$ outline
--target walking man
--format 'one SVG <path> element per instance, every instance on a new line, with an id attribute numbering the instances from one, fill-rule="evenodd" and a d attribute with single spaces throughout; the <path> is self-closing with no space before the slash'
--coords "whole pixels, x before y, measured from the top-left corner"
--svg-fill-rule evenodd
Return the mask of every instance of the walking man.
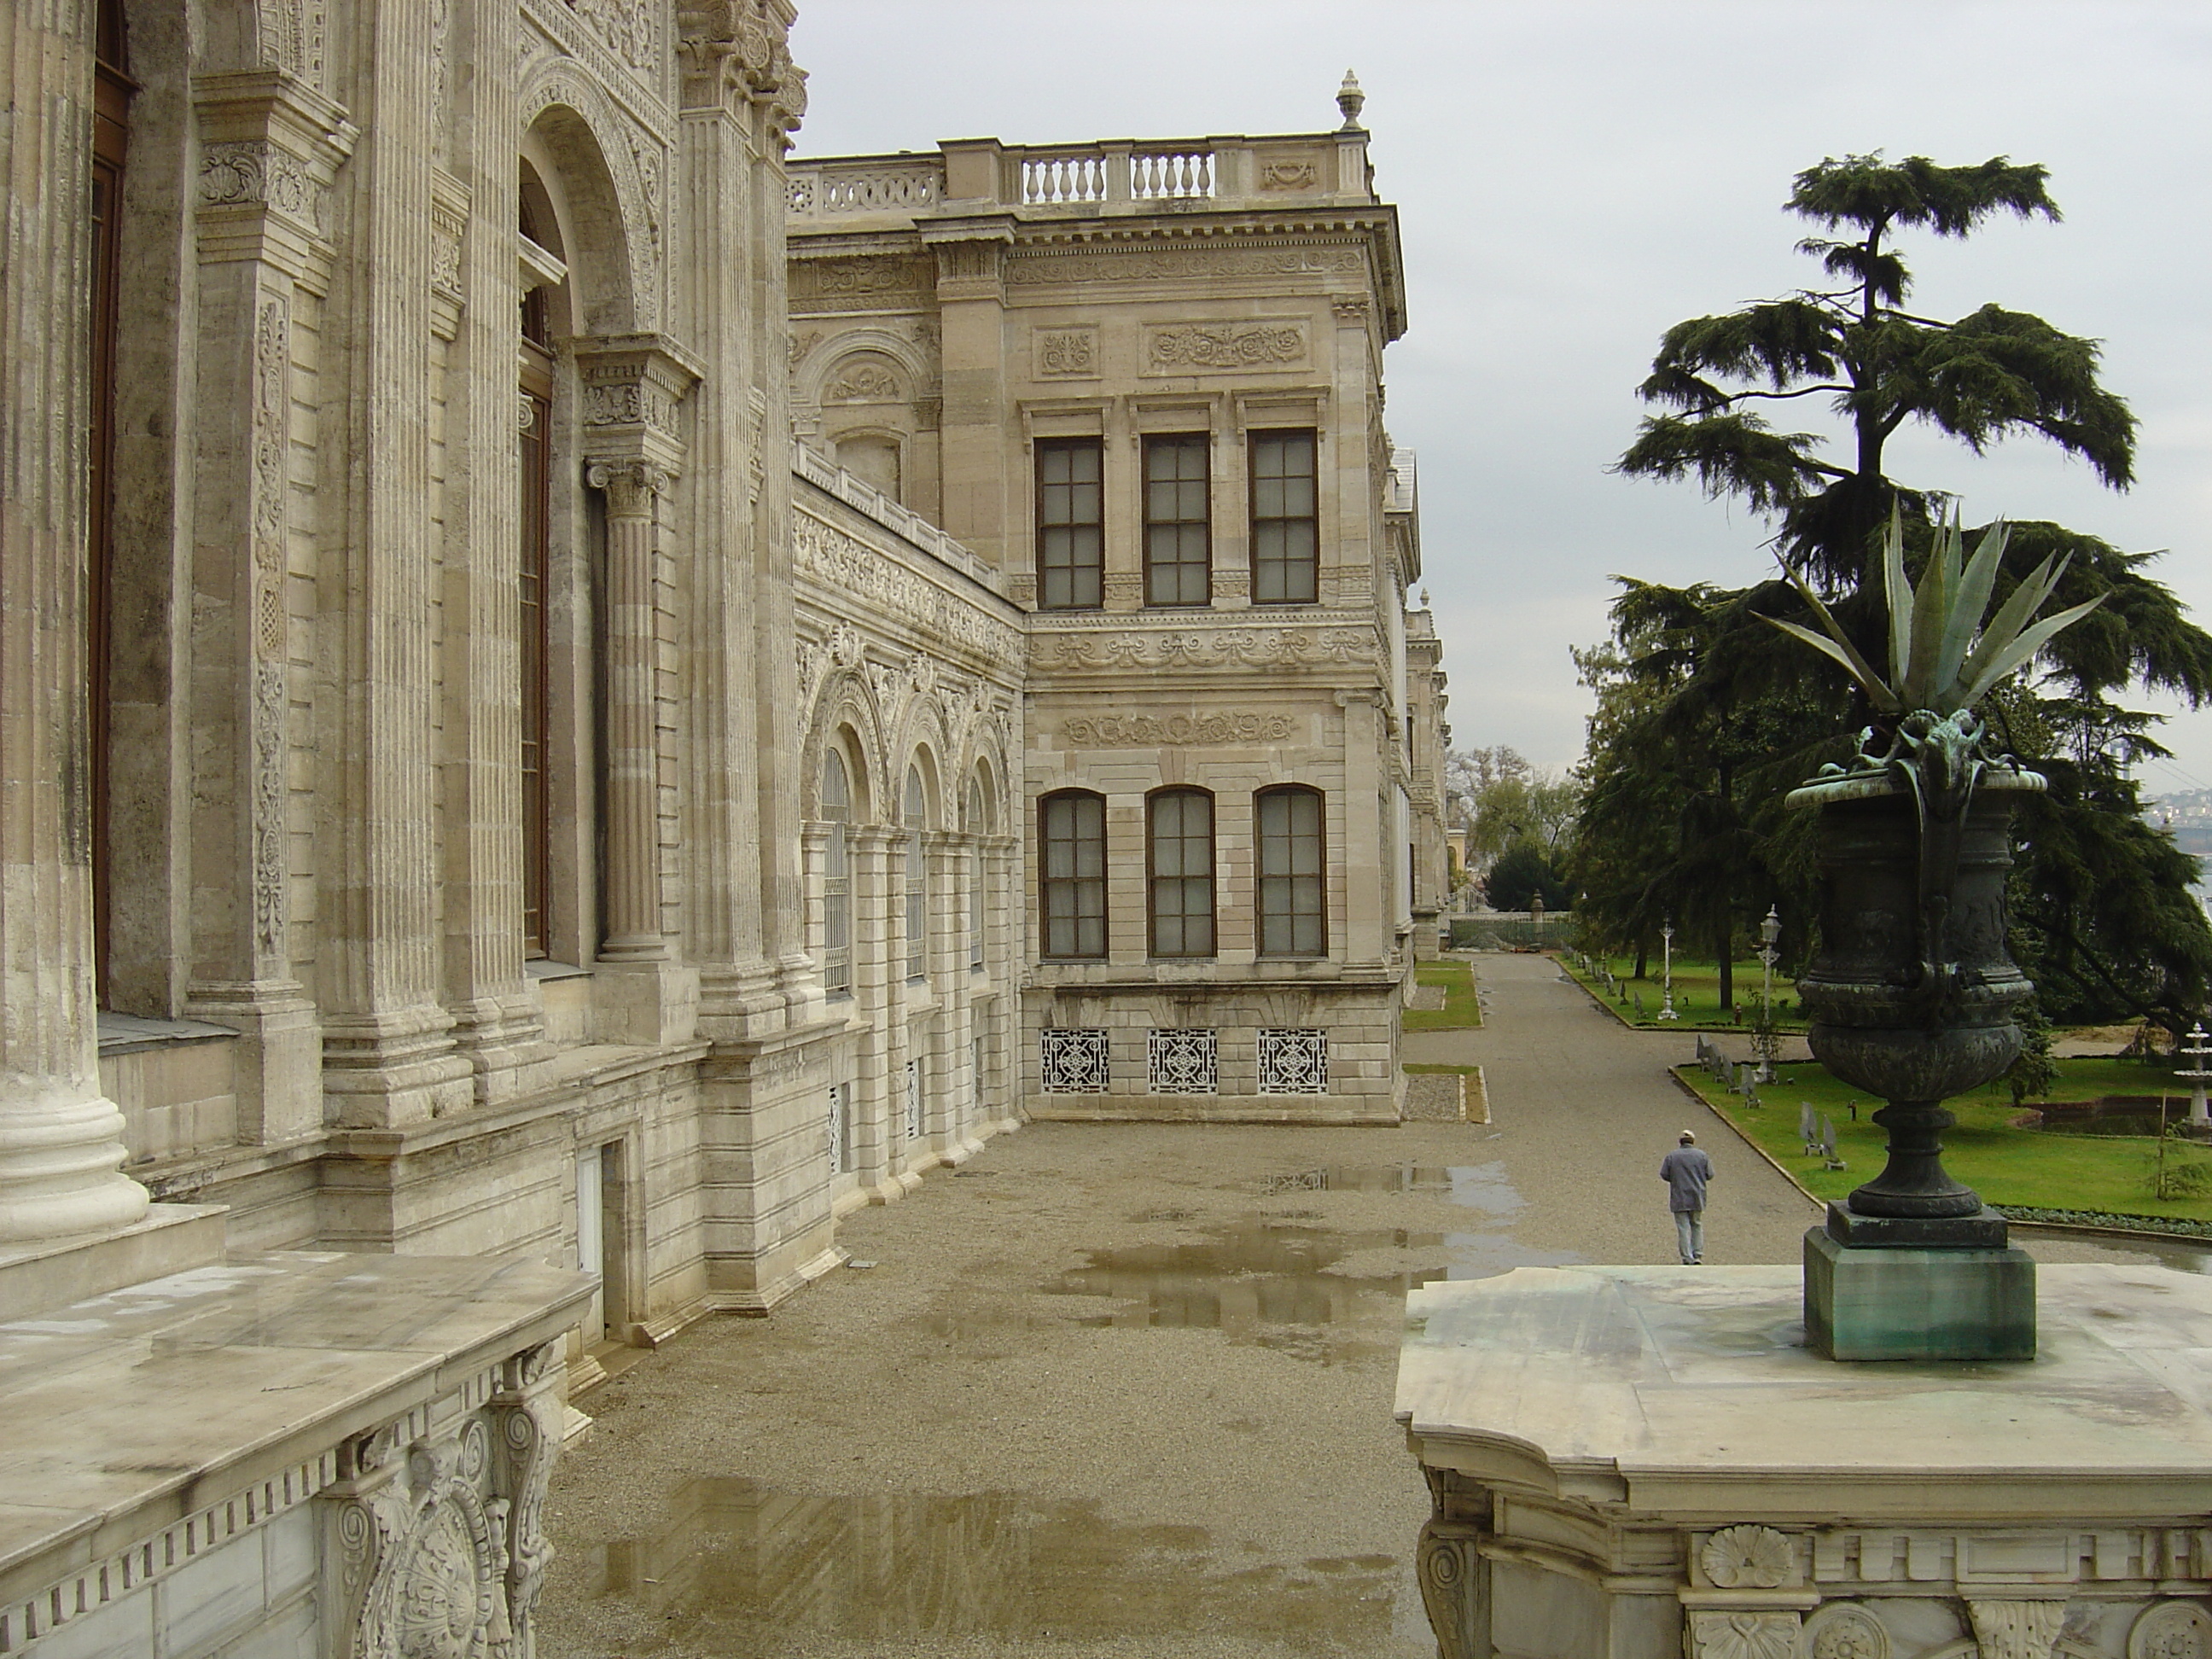
<path id="1" fill-rule="evenodd" d="M 1681 1261 L 1685 1265 L 1702 1264 L 1703 1233 L 1702 1218 L 1706 1200 L 1706 1187 L 1714 1176 L 1709 1156 L 1696 1146 L 1694 1132 L 1685 1130 L 1680 1133 L 1678 1147 L 1665 1157 L 1660 1169 L 1660 1177 L 1670 1185 L 1669 1206 L 1676 1225 Z"/>

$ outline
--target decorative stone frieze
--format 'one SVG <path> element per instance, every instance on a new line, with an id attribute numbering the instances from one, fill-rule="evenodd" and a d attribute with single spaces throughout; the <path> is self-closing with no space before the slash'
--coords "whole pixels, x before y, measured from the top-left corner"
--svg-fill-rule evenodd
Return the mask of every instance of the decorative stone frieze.
<path id="1" fill-rule="evenodd" d="M 1121 282 L 1365 273 L 1368 256 L 1361 246 L 1272 242 L 1168 249 L 1139 247 L 1078 251 L 1023 248 L 1008 258 L 1005 282 L 1011 288 L 1098 282 Z"/>
<path id="2" fill-rule="evenodd" d="M 974 604 L 932 583 L 802 507 L 792 515 L 792 539 L 797 568 L 805 574 L 908 618 L 954 644 L 997 664 L 1018 661 L 1024 643 L 1020 631 Z"/>
<path id="3" fill-rule="evenodd" d="M 1305 368 L 1310 359 L 1307 328 L 1302 319 L 1147 325 L 1144 331 L 1144 373 L 1150 375 L 1184 375 L 1201 372 Z"/>
<path id="4" fill-rule="evenodd" d="M 1288 715 L 1234 711 L 1215 711 L 1196 715 L 1107 715 L 1069 717 L 1060 724 L 1062 745 L 1073 748 L 1116 748 L 1235 744 L 1279 742 L 1292 735 L 1295 722 Z"/>
<path id="5" fill-rule="evenodd" d="M 1690 1659 L 1800 1659 L 1801 1620 L 1797 1613 L 1783 1611 L 1700 1610 L 1690 1613 L 1686 1650 Z"/>
<path id="6" fill-rule="evenodd" d="M 1032 638 L 1031 667 L 1044 672 L 1117 668 L 1132 669 L 1236 666 L 1240 668 L 1351 665 L 1373 661 L 1374 641 L 1371 630 L 1319 627 L 1310 629 L 1291 628 L 1131 629 L 1126 632 L 1043 631 Z"/>

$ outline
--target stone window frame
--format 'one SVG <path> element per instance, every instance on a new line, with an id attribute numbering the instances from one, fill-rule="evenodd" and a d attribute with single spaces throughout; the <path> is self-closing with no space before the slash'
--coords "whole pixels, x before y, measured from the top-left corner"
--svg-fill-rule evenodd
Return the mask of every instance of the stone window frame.
<path id="1" fill-rule="evenodd" d="M 924 835 L 929 816 L 927 791 L 919 759 L 908 765 L 902 800 L 902 871 L 906 938 L 905 976 L 909 983 L 926 983 L 928 979 L 929 884 Z"/>
<path id="2" fill-rule="evenodd" d="M 1152 790 L 1146 798 L 1146 845 L 1147 954 L 1155 958 L 1196 960 L 1215 958 L 1218 954 L 1218 805 L 1212 792 L 1195 785 L 1172 785 Z M 1205 804 L 1205 821 L 1202 832 L 1191 826 L 1187 818 L 1193 803 Z M 1192 948 L 1191 928 L 1202 916 L 1204 948 Z M 1201 873 L 1185 867 L 1202 848 L 1205 868 Z M 1192 907 L 1194 895 L 1202 890 L 1205 901 L 1203 913 Z M 1164 855 L 1172 847 L 1174 869 L 1164 869 Z M 1172 931 L 1171 948 L 1163 949 L 1164 934 Z M 1171 913 L 1163 908 L 1171 896 L 1178 902 Z M 1173 921 L 1173 930 L 1163 929 L 1163 921 Z"/>
<path id="3" fill-rule="evenodd" d="M 1046 793 L 1038 802 L 1039 939 L 1041 955 L 1048 961 L 1103 961 L 1109 951 L 1109 915 L 1107 897 L 1106 797 L 1093 789 L 1066 788 Z M 1073 869 L 1055 875 L 1055 849 L 1063 846 L 1072 851 Z M 1072 950 L 1054 950 L 1057 922 L 1073 928 Z M 1071 821 L 1086 803 L 1095 811 L 1095 828 Z M 1064 830 L 1055 830 L 1056 806 L 1067 808 L 1070 820 Z M 1095 924 L 1097 949 L 1083 949 L 1088 924 Z"/>

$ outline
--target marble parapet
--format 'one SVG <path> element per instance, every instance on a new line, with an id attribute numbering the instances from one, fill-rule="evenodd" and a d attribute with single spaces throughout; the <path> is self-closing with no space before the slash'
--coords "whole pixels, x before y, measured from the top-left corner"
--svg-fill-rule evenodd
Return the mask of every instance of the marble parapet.
<path id="1" fill-rule="evenodd" d="M 1613 1659 L 2212 1659 L 2212 1279 L 2156 1268 L 2053 1265 L 2043 1268 L 2039 1356 L 2029 1362 L 1838 1364 L 1806 1349 L 1796 1267 L 1528 1267 L 1486 1280 L 1433 1285 L 1412 1294 L 1395 1407 L 1436 1501 L 1420 1542 L 1420 1582 L 1444 1659 L 1603 1655 Z"/>
<path id="2" fill-rule="evenodd" d="M 447 1583 L 483 1582 L 483 1628 L 513 1628 L 543 1567 L 537 1510 L 555 1447 L 559 1339 L 591 1297 L 593 1278 L 527 1261 L 283 1252 L 233 1257 L 0 1325 L 0 1653 L 104 1617 L 114 1633 L 87 1650 L 137 1652 L 130 1631 L 146 1589 L 317 1499 L 329 1513 L 358 1509 L 362 1522 L 313 1526 L 307 1535 L 344 1539 L 357 1555 L 343 1575 L 350 1596 L 327 1590 L 319 1622 L 325 1632 L 356 1626 L 380 1640 L 433 1562 Z"/>

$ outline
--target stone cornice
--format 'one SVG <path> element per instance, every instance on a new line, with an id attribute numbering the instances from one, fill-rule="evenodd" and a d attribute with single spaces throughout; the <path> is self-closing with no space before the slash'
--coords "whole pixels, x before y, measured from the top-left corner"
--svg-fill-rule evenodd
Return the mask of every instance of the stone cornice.
<path id="1" fill-rule="evenodd" d="M 605 464 L 637 460 L 673 469 L 684 453 L 678 412 L 683 400 L 702 377 L 703 365 L 669 337 L 654 332 L 600 337 L 574 337 L 562 343 L 574 356 L 580 385 L 583 449 L 591 461 Z"/>

